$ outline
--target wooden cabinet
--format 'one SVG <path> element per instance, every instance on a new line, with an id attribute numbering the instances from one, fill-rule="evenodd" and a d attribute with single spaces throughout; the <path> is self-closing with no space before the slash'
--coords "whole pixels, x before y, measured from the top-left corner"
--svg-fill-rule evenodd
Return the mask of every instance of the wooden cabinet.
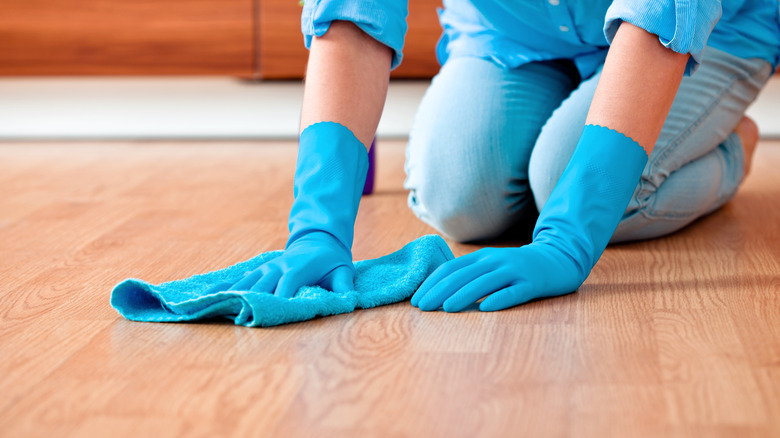
<path id="1" fill-rule="evenodd" d="M 254 51 L 254 0 L 1 0 L 0 5 L 0 75 L 165 75 L 172 74 L 254 76 L 256 69 Z"/>
<path id="2" fill-rule="evenodd" d="M 300 31 L 300 7 L 297 0 L 1 0 L 0 5 L 0 76 L 87 75 L 215 75 L 270 79 L 302 77 L 307 57 Z M 435 11 L 441 0 L 411 0 L 408 33 L 403 65 L 393 73 L 395 77 L 430 77 L 438 71 L 434 55 L 434 47 L 440 32 Z"/>

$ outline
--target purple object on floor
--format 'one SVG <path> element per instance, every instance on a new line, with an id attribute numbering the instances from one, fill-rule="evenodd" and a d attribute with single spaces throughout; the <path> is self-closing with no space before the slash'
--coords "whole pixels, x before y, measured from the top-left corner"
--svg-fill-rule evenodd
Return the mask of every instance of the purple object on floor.
<path id="1" fill-rule="evenodd" d="M 371 147 L 368 152 L 368 157 L 369 163 L 366 180 L 363 190 L 362 194 L 365 195 L 371 194 L 373 192 L 375 177 L 375 158 L 376 140 L 376 136 L 372 142 Z"/>

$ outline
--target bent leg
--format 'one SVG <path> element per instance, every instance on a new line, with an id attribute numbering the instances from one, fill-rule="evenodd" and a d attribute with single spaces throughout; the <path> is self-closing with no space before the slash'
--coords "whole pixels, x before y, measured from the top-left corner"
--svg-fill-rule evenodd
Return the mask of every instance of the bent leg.
<path id="1" fill-rule="evenodd" d="M 706 48 L 702 64 L 692 76 L 684 78 L 663 128 L 627 210 L 611 242 L 654 238 L 677 231 L 696 219 L 717 209 L 734 196 L 744 176 L 744 164 L 741 141 L 733 132 L 748 106 L 754 99 L 771 74 L 771 67 L 764 61 L 755 59 L 745 60 L 713 48 Z M 555 112 L 542 131 L 531 158 L 529 173 L 531 187 L 538 209 L 543 206 L 571 156 L 586 116 L 598 75 L 584 82 Z"/>
<path id="2" fill-rule="evenodd" d="M 470 241 L 494 238 L 513 226 L 534 217 L 536 212 L 530 193 L 527 174 L 530 152 L 541 127 L 552 112 L 577 84 L 578 76 L 572 63 L 560 61 L 527 64 L 516 69 L 506 70 L 485 59 L 463 57 L 449 60 L 433 80 L 419 107 L 407 147 L 405 188 L 409 190 L 409 206 L 419 218 L 455 240 Z"/>

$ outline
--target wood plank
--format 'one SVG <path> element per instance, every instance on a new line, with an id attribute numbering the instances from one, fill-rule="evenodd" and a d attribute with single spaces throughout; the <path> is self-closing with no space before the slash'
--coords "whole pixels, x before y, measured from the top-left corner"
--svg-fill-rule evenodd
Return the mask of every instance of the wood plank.
<path id="1" fill-rule="evenodd" d="M 250 77 L 254 74 L 253 0 L 145 0 L 126 2 L 109 2 L 102 0 L 4 0 L 0 5 L 0 76 L 87 75 L 232 75 Z"/>
<path id="2" fill-rule="evenodd" d="M 406 436 L 777 436 L 780 432 L 780 273 L 779 189 L 780 142 L 764 142 L 757 150 L 753 172 L 731 203 L 684 230 L 666 238 L 610 247 L 579 292 L 499 312 L 423 313 L 405 303 L 269 329 L 248 329 L 221 322 L 194 324 L 144 324 L 123 320 L 108 306 L 110 288 L 129 275 L 160 283 L 229 265 L 284 244 L 295 154 L 292 143 L 227 142 L 177 143 L 0 143 L 0 192 L 0 240 L 0 274 L 4 278 L 0 314 L 0 428 L 2 436 L 165 436 Z M 363 199 L 356 227 L 355 258 L 381 256 L 432 230 L 407 209 L 403 180 L 404 142 L 379 142 L 377 193 Z M 456 254 L 465 254 L 482 246 L 449 243 Z"/>
<path id="3" fill-rule="evenodd" d="M 259 0 L 258 15 L 259 31 L 258 36 L 260 75 L 261 79 L 300 79 L 304 76 L 308 53 L 304 46 L 300 28 L 301 7 L 296 0 Z M 401 65 L 390 74 L 394 78 L 430 78 L 438 72 L 439 66 L 435 58 L 435 46 L 441 33 L 436 8 L 441 6 L 441 0 L 416 0 L 409 3 L 408 30 L 405 41 L 404 58 Z"/>

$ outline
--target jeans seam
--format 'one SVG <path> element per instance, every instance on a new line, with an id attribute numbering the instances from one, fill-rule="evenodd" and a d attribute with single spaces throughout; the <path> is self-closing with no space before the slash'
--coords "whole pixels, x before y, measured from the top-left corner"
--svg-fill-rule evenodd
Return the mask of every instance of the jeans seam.
<path id="1" fill-rule="evenodd" d="M 719 197 L 716 202 L 713 203 L 713 205 L 722 205 L 735 195 L 744 180 L 745 176 L 744 171 L 744 160 L 745 162 L 744 153 L 744 147 L 741 140 L 738 148 L 739 153 L 743 154 L 742 167 L 740 170 L 738 167 L 737 171 L 742 174 L 741 175 L 733 189 L 728 191 Z M 729 141 L 728 137 L 723 143 Z"/>
<path id="2" fill-rule="evenodd" d="M 691 135 L 694 130 L 700 126 L 705 118 L 709 116 L 723 99 L 726 91 L 732 89 L 734 83 L 740 75 L 737 73 L 730 75 L 729 79 L 707 106 L 705 110 L 699 113 L 699 116 L 692 121 L 687 128 L 678 133 L 670 142 L 670 146 L 666 148 L 662 154 L 652 163 L 648 172 L 648 176 L 659 174 L 659 169 L 662 169 L 661 164 Z M 692 217 L 697 217 L 701 213 L 693 212 L 688 212 L 675 214 L 671 212 L 661 213 L 657 212 L 648 204 L 643 208 L 639 207 L 639 213 L 647 219 L 686 219 Z M 652 180 L 644 176 L 640 178 L 638 195 L 641 195 L 647 184 Z M 640 206 L 643 203 L 641 198 L 648 199 L 656 193 L 658 186 L 654 190 L 648 193 L 648 196 L 637 196 Z"/>
<path id="3" fill-rule="evenodd" d="M 676 150 L 683 141 L 690 137 L 691 133 L 700 126 L 705 118 L 710 116 L 714 110 L 723 99 L 726 90 L 731 90 L 739 74 L 733 74 L 729 79 L 726 86 L 721 87 L 715 98 L 710 102 L 704 111 L 700 112 L 698 117 L 685 129 L 675 136 L 671 142 L 669 147 L 655 160 L 651 166 L 651 174 L 655 174 L 657 170 L 661 167 L 660 164 L 664 162 L 672 152 Z"/>
<path id="4" fill-rule="evenodd" d="M 646 219 L 665 219 L 684 220 L 701 216 L 703 212 L 691 212 L 675 214 L 657 214 L 655 210 L 647 209 L 640 212 Z M 717 198 L 712 204 L 715 206 L 721 206 L 736 194 L 745 177 L 744 172 L 740 172 L 742 174 L 734 188 L 726 192 Z M 744 153 L 740 142 L 740 146 L 738 147 L 739 153 Z M 729 137 L 720 144 L 731 141 Z M 710 212 L 719 207 L 715 207 L 714 209 L 709 209 Z M 726 162 L 727 166 L 730 163 Z"/>

